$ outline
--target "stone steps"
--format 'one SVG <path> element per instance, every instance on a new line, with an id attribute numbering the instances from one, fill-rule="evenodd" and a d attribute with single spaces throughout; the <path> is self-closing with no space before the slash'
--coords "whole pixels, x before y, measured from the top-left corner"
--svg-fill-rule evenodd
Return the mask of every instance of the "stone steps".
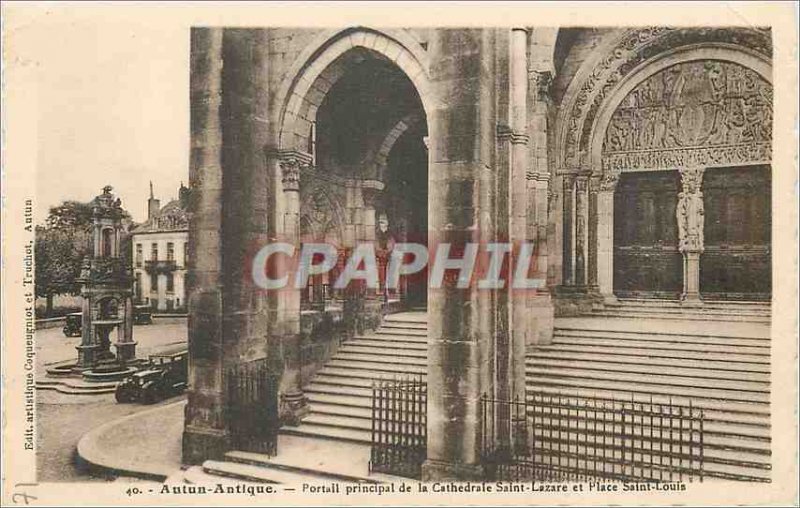
<path id="1" fill-rule="evenodd" d="M 368 347 L 377 348 L 381 350 L 390 349 L 401 349 L 411 351 L 416 351 L 427 352 L 427 342 L 417 341 L 401 340 L 393 341 L 384 337 L 359 337 L 343 343 L 343 347 L 352 346 Z"/>
<path id="2" fill-rule="evenodd" d="M 381 327 L 373 333 L 378 336 L 402 337 L 406 338 L 417 337 L 427 340 L 427 329 L 389 329 Z"/>
<path id="3" fill-rule="evenodd" d="M 426 360 L 427 356 L 427 346 L 412 347 L 389 347 L 379 344 L 375 344 L 365 341 L 354 342 L 354 340 L 343 344 L 338 351 L 342 353 L 371 354 L 379 354 L 383 351 L 395 358 L 412 358 Z"/>
<path id="4" fill-rule="evenodd" d="M 754 365 L 770 365 L 770 355 L 717 351 L 676 349 L 667 347 L 653 348 L 638 348 L 629 346 L 607 345 L 601 345 L 589 343 L 573 343 L 569 341 L 561 341 L 556 339 L 552 345 L 538 347 L 537 350 L 545 352 L 577 353 L 591 355 L 617 355 L 625 357 L 641 357 L 643 362 L 650 358 L 669 360 L 702 360 L 706 359 L 710 361 L 723 362 L 728 361 L 738 363 L 746 363 Z"/>
<path id="5" fill-rule="evenodd" d="M 770 443 L 771 431 L 769 415 L 770 375 L 770 347 L 769 330 L 756 319 L 747 319 L 748 323 L 710 323 L 703 327 L 683 318 L 683 309 L 658 309 L 649 320 L 643 321 L 651 304 L 641 304 L 641 308 L 625 314 L 626 319 L 569 319 L 557 321 L 552 344 L 530 348 L 525 362 L 529 394 L 572 398 L 579 397 L 633 400 L 646 403 L 691 405 L 704 411 L 705 470 L 710 476 L 753 481 L 768 481 L 770 470 Z M 580 431 L 582 418 L 579 412 L 569 417 L 573 439 L 585 438 L 586 430 Z M 667 314 L 675 315 L 672 322 L 664 319 Z M 590 426 L 592 422 L 584 417 L 583 423 Z M 727 306 L 719 311 L 729 311 Z"/>
<path id="6" fill-rule="evenodd" d="M 603 346 L 625 348 L 632 348 L 640 350 L 664 350 L 673 351 L 678 348 L 678 353 L 683 352 L 717 353 L 758 356 L 769 359 L 770 353 L 769 347 L 701 343 L 692 343 L 672 341 L 650 341 L 645 338 L 635 339 L 615 338 L 608 336 L 604 337 L 576 336 L 564 336 L 560 334 L 553 339 L 553 345 L 569 345 L 598 347 Z"/>
<path id="7" fill-rule="evenodd" d="M 227 452 L 224 459 L 237 463 L 258 466 L 303 476 L 317 480 L 332 480 L 355 483 L 376 483 L 392 481 L 398 479 L 387 475 L 368 472 L 369 446 L 361 444 L 347 444 L 332 442 L 318 442 L 299 437 L 291 437 L 291 442 L 287 442 L 287 435 L 278 445 L 287 448 L 286 452 L 272 457 L 257 453 L 237 451 Z M 351 457 L 351 461 L 332 460 L 328 459 L 344 456 Z M 287 450 L 290 446 L 295 450 Z"/>
<path id="8" fill-rule="evenodd" d="M 377 332 L 374 334 L 355 337 L 355 340 L 362 340 L 377 341 L 392 344 L 421 345 L 427 345 L 427 335 L 414 336 L 414 335 L 379 333 Z"/>
<path id="9" fill-rule="evenodd" d="M 720 315 L 724 316 L 734 314 L 742 315 L 765 316 L 771 316 L 771 307 L 770 302 L 748 301 L 724 301 L 704 300 L 700 306 L 688 306 L 677 300 L 657 299 L 633 299 L 619 298 L 616 304 L 609 304 L 595 310 L 622 310 L 630 312 L 645 311 L 656 311 L 663 314 L 683 314 Z"/>
<path id="10" fill-rule="evenodd" d="M 540 369 L 577 369 L 588 372 L 597 372 L 620 373 L 635 375 L 640 374 L 645 374 L 657 376 L 678 376 L 685 379 L 709 380 L 738 383 L 740 380 L 764 385 L 768 391 L 770 379 L 769 373 L 746 370 L 740 371 L 729 369 L 716 369 L 711 366 L 705 368 L 698 365 L 686 365 L 679 362 L 674 362 L 665 364 L 651 363 L 644 365 L 633 362 L 608 360 L 600 362 L 594 360 L 590 366 L 586 366 L 586 358 L 576 359 L 537 355 L 534 359 L 528 359 L 526 363 L 531 370 Z"/>
<path id="11" fill-rule="evenodd" d="M 770 312 L 770 302 L 757 300 L 753 301 L 737 300 L 722 300 L 704 299 L 703 304 L 703 308 L 712 309 L 732 309 L 739 308 L 746 309 L 761 310 L 766 312 Z M 660 308 L 686 308 L 682 302 L 672 299 L 646 298 L 618 298 L 618 305 L 627 306 L 653 307 Z"/>
<path id="12" fill-rule="evenodd" d="M 368 463 L 370 456 L 369 439 L 348 439 L 348 431 L 329 432 L 331 439 L 319 439 L 319 434 L 308 438 L 303 431 L 292 432 L 295 428 L 290 428 L 279 437 L 278 446 L 280 453 L 275 456 L 243 451 L 230 451 L 218 460 L 207 460 L 200 466 L 193 466 L 182 472 L 179 479 L 190 484 L 215 485 L 219 483 L 224 485 L 249 484 L 275 484 L 298 485 L 309 483 L 319 486 L 324 482 L 365 483 L 385 483 L 400 480 L 395 477 L 369 471 Z M 349 459 L 343 461 L 342 456 Z"/>
<path id="13" fill-rule="evenodd" d="M 651 331 L 636 331 L 630 330 L 622 331 L 604 330 L 581 328 L 565 328 L 558 330 L 558 337 L 588 338 L 593 340 L 605 338 L 609 338 L 622 343 L 645 340 L 649 343 L 656 343 L 702 345 L 717 345 L 760 348 L 770 350 L 770 337 L 758 338 L 743 337 L 720 335 L 696 335 Z"/>
<path id="14" fill-rule="evenodd" d="M 718 356 L 717 359 L 709 358 L 698 359 L 666 356 L 650 356 L 628 352 L 624 352 L 616 354 L 603 354 L 594 352 L 564 351 L 556 347 L 541 347 L 536 349 L 536 358 L 544 360 L 576 362 L 591 360 L 599 368 L 607 364 L 612 368 L 624 369 L 628 366 L 642 366 L 643 361 L 647 361 L 647 366 L 652 367 L 682 368 L 689 369 L 706 369 L 724 376 L 731 375 L 743 375 L 751 373 L 762 375 L 769 380 L 769 360 L 758 362 L 732 361 L 723 354 Z"/>
<path id="15" fill-rule="evenodd" d="M 66 394 L 79 395 L 101 395 L 116 392 L 117 382 L 98 382 L 94 381 L 90 382 L 75 378 L 69 378 L 63 377 L 54 379 L 45 377 L 44 379 L 36 381 L 36 390 L 48 390 Z"/>
<path id="16" fill-rule="evenodd" d="M 758 311 L 751 311 L 743 309 L 733 309 L 727 310 L 682 308 L 678 309 L 658 309 L 646 307 L 628 306 L 608 306 L 601 309 L 593 309 L 592 315 L 599 317 L 619 317 L 626 318 L 634 316 L 642 318 L 673 319 L 700 321 L 739 322 L 749 322 L 770 323 L 771 319 L 770 314 Z"/>
<path id="17" fill-rule="evenodd" d="M 691 323 L 665 325 L 612 319 L 591 320 L 581 319 L 557 323 L 553 344 L 530 349 L 525 362 L 529 401 L 536 395 L 572 398 L 622 399 L 657 404 L 691 405 L 704 411 L 704 466 L 707 476 L 754 481 L 769 481 L 770 467 L 769 377 L 770 355 L 768 332 L 735 323 L 714 324 L 699 330 Z M 307 439 L 314 442 L 346 444 L 367 449 L 358 452 L 367 456 L 371 439 L 372 389 L 375 380 L 427 374 L 427 324 L 417 316 L 406 313 L 387 316 L 379 330 L 347 341 L 304 389 L 312 412 L 297 427 L 282 427 L 281 438 Z M 563 409 L 560 422 L 557 417 L 548 428 L 533 430 L 546 446 L 566 445 L 557 439 L 548 445 L 554 432 L 562 434 L 560 438 L 589 448 L 606 446 L 609 454 L 616 453 L 610 443 L 602 444 L 591 432 L 592 421 L 585 413 Z M 213 473 L 255 481 L 282 481 L 272 470 L 267 474 L 249 468 L 273 469 L 275 458 L 251 461 L 229 456 L 220 464 L 207 464 Z M 284 474 L 317 474 L 313 467 L 306 471 L 288 469 Z M 548 417 L 547 409 L 531 408 L 532 412 Z M 366 474 L 366 464 L 360 474 L 350 473 L 354 479 Z M 638 433 L 635 419 L 627 427 Z M 650 460 L 645 449 L 640 460 Z"/>

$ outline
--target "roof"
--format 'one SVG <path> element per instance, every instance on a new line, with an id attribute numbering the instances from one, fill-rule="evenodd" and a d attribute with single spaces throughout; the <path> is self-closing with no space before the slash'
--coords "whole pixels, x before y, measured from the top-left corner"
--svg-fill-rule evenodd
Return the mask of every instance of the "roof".
<path id="1" fill-rule="evenodd" d="M 130 232 L 135 233 L 154 232 L 171 231 L 188 230 L 189 224 L 187 211 L 183 203 L 180 200 L 176 199 L 170 201 L 162 207 L 160 209 L 157 215 L 133 228 Z"/>

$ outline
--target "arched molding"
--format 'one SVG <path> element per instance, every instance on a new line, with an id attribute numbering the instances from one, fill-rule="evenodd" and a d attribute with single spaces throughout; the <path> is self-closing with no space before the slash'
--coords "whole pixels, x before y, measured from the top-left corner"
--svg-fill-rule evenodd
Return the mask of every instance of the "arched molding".
<path id="1" fill-rule="evenodd" d="M 413 84 L 427 113 L 431 111 L 430 91 L 427 55 L 417 41 L 404 30 L 379 30 L 362 26 L 343 30 L 331 30 L 321 34 L 302 52 L 279 89 L 275 104 L 280 106 L 272 109 L 278 117 L 273 118 L 273 125 L 279 125 L 278 144 L 281 149 L 305 149 L 304 142 L 307 138 L 311 123 L 316 117 L 316 112 L 330 88 L 346 70 L 346 59 L 358 57 L 354 49 L 361 50 L 395 63 L 405 74 Z"/>
<path id="2" fill-rule="evenodd" d="M 408 130 L 416 125 L 423 118 L 417 113 L 410 113 L 398 121 L 388 132 L 384 137 L 382 141 L 376 148 L 367 158 L 368 165 L 371 169 L 370 173 L 379 180 L 383 181 L 385 176 L 388 163 L 388 159 L 392 149 L 400 137 Z"/>
<path id="3" fill-rule="evenodd" d="M 665 69 L 688 62 L 709 60 L 731 62 L 754 71 L 771 86 L 772 82 L 772 67 L 770 61 L 761 54 L 754 51 L 725 44 L 702 43 L 678 48 L 666 52 L 637 66 L 617 84 L 615 88 L 608 93 L 608 97 L 601 107 L 591 128 L 591 134 L 589 164 L 593 173 L 598 174 L 603 173 L 603 145 L 607 129 L 613 115 L 623 100 L 641 83 Z M 761 165 L 764 161 L 753 162 Z M 663 169 L 676 169 L 674 168 L 659 168 Z"/>
<path id="4" fill-rule="evenodd" d="M 628 29 L 606 39 L 598 45 L 594 56 L 584 61 L 567 89 L 556 124 L 556 165 L 558 171 L 570 171 L 587 170 L 590 162 L 588 150 L 595 118 L 609 95 L 633 70 L 639 68 L 645 63 L 684 46 L 690 46 L 704 43 L 711 44 L 735 46 L 738 50 L 758 54 L 762 60 L 770 61 L 772 48 L 769 31 L 756 28 L 734 27 L 706 28 L 648 27 L 640 29 Z"/>

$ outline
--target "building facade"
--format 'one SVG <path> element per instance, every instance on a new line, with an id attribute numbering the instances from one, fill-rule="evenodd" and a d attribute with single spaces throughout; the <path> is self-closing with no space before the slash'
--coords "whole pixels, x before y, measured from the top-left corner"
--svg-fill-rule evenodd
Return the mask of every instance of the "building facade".
<path id="1" fill-rule="evenodd" d="M 388 29 L 357 27 L 342 29 L 193 29 L 191 44 L 191 161 L 192 217 L 189 234 L 190 391 L 184 433 L 184 461 L 197 462 L 230 448 L 230 420 L 222 371 L 261 359 L 281 378 L 281 396 L 301 415 L 305 402 L 299 356 L 302 307 L 298 291 L 265 292 L 254 286 L 248 270 L 255 250 L 273 240 L 330 242 L 345 254 L 361 242 L 385 242 L 386 230 L 395 239 L 429 244 L 522 240 L 535 243 L 535 275 L 547 281 L 546 288 L 525 292 L 449 287 L 434 289 L 409 281 L 407 304 L 427 310 L 427 456 L 424 478 L 480 478 L 481 418 L 478 399 L 486 392 L 503 400 L 526 396 L 525 348 L 551 342 L 554 317 L 583 314 L 643 299 L 658 305 L 701 308 L 709 302 L 756 301 L 770 299 L 770 196 L 772 105 L 770 30 L 730 27 Z M 368 289 L 357 312 L 367 313 L 377 298 Z"/>
<path id="2" fill-rule="evenodd" d="M 154 197 L 151 183 L 151 192 L 148 201 L 148 220 L 131 230 L 132 257 L 134 280 L 134 299 L 137 304 L 149 305 L 156 312 L 186 312 L 185 280 L 188 252 L 188 218 L 187 214 L 188 196 L 188 188 L 181 185 L 178 199 L 172 200 L 161 208 L 159 199 Z"/>

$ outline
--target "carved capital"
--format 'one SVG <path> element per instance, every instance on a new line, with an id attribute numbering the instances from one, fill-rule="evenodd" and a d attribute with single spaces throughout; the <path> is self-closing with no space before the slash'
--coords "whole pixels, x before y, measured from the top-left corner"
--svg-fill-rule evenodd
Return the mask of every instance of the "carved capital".
<path id="1" fill-rule="evenodd" d="M 550 88 L 553 81 L 553 74 L 549 71 L 532 71 L 529 73 L 530 85 L 531 89 L 535 94 L 536 99 L 540 101 L 545 101 L 549 99 L 550 95 Z"/>
<path id="2" fill-rule="evenodd" d="M 587 189 L 589 178 L 590 177 L 584 176 L 580 176 L 576 178 L 576 188 L 578 193 L 585 193 Z"/>
<path id="3" fill-rule="evenodd" d="M 287 150 L 278 152 L 278 156 L 284 192 L 299 192 L 300 182 L 300 175 L 301 169 L 311 167 L 312 157 L 308 154 L 302 152 L 291 150 Z"/>
<path id="4" fill-rule="evenodd" d="M 281 161 L 281 173 L 284 192 L 299 192 L 300 170 L 300 166 L 292 161 Z"/>
<path id="5" fill-rule="evenodd" d="M 364 204 L 367 208 L 374 208 L 376 203 L 384 188 L 384 183 L 377 180 L 364 180 L 361 182 L 362 192 L 362 197 Z"/>
<path id="6" fill-rule="evenodd" d="M 620 177 L 621 171 L 614 169 L 607 169 L 602 175 L 598 183 L 600 191 L 607 192 L 613 192 L 615 189 Z"/>
<path id="7" fill-rule="evenodd" d="M 572 192 L 576 177 L 574 174 L 565 173 L 562 177 L 562 181 L 563 185 L 564 193 L 566 196 Z"/>
<path id="8" fill-rule="evenodd" d="M 592 175 L 589 179 L 589 193 L 593 195 L 598 193 L 600 189 L 601 175 Z"/>

